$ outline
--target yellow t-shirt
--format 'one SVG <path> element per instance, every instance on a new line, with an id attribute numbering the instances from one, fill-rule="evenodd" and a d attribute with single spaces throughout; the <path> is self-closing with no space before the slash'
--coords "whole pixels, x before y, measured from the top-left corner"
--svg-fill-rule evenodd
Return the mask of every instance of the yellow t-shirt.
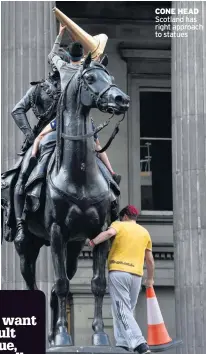
<path id="1" fill-rule="evenodd" d="M 114 238 L 108 258 L 108 270 L 110 271 L 114 270 L 123 271 L 141 276 L 143 275 L 143 270 L 145 254 L 146 249 L 152 250 L 152 243 L 149 232 L 143 227 L 133 222 L 128 221 L 124 222 L 116 221 L 109 226 L 116 230 L 117 234 Z"/>

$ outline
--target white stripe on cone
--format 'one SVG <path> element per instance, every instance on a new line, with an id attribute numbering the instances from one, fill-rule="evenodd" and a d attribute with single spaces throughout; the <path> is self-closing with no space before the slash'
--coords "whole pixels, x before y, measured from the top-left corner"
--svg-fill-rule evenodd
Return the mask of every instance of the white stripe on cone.
<path id="1" fill-rule="evenodd" d="M 147 298 L 147 311 L 148 325 L 155 325 L 160 324 L 164 322 L 159 306 L 158 302 L 156 297 L 152 297 L 154 298 Z"/>

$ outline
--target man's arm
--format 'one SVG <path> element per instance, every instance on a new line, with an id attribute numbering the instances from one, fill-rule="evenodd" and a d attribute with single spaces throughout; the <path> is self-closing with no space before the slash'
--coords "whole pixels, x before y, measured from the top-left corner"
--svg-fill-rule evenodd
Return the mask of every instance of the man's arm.
<path id="1" fill-rule="evenodd" d="M 101 232 L 99 235 L 89 242 L 89 245 L 93 247 L 107 240 L 116 235 L 117 232 L 116 231 L 114 228 L 110 227 L 107 231 Z"/>
<path id="2" fill-rule="evenodd" d="M 154 283 L 154 271 L 155 267 L 153 255 L 151 250 L 147 249 L 146 248 L 145 255 L 145 259 L 147 271 L 147 278 L 145 284 L 148 287 L 152 287 Z"/>
<path id="3" fill-rule="evenodd" d="M 56 130 L 56 120 L 54 120 L 48 124 L 40 133 L 36 138 L 33 145 L 32 152 L 32 156 L 35 157 L 38 151 L 40 143 L 44 136 L 46 136 L 46 135 L 54 130 Z"/>
<path id="4" fill-rule="evenodd" d="M 56 39 L 52 49 L 48 56 L 49 61 L 52 61 L 55 66 L 57 67 L 58 71 L 59 71 L 63 64 L 64 66 L 65 62 L 60 58 L 59 54 L 59 50 L 62 38 L 64 31 L 66 28 L 66 26 L 62 26 L 60 23 L 60 26 L 59 33 Z"/>
<path id="5" fill-rule="evenodd" d="M 31 145 L 33 142 L 35 137 L 27 118 L 26 113 L 31 107 L 30 99 L 30 95 L 34 92 L 35 88 L 36 87 L 31 87 L 27 92 L 23 98 L 18 102 L 12 111 L 11 114 L 15 122 L 21 131 L 22 131 L 26 138 L 29 142 Z"/>

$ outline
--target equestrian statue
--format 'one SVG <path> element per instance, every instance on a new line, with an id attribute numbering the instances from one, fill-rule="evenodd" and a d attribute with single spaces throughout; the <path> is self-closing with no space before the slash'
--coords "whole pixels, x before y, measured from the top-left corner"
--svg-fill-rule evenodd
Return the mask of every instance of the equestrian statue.
<path id="1" fill-rule="evenodd" d="M 55 281 L 51 295 L 52 320 L 49 340 L 52 347 L 72 346 L 72 340 L 68 330 L 66 312 L 66 303 L 69 291 L 69 282 L 76 273 L 78 257 L 87 239 L 91 239 L 107 228 L 108 224 L 117 218 L 118 200 L 119 195 L 118 176 L 114 174 L 107 162 L 101 155 L 109 145 L 118 131 L 120 123 L 129 107 L 129 97 L 114 84 L 113 79 L 107 69 L 108 58 L 104 56 L 100 61 L 100 56 L 103 54 L 107 39 L 106 35 L 90 36 L 55 7 L 54 12 L 61 23 L 59 35 L 49 56 L 49 62 L 53 69 L 46 81 L 32 83 L 32 87 L 12 112 L 13 118 L 26 137 L 19 160 L 14 168 L 2 174 L 2 197 L 4 238 L 8 241 L 13 241 L 20 259 L 21 273 L 29 290 L 36 290 L 35 264 L 42 245 L 50 246 L 55 276 Z M 93 345 L 109 345 L 109 339 L 104 330 L 102 311 L 103 298 L 106 290 L 105 268 L 108 250 L 108 245 L 106 241 L 95 248 L 93 254 L 93 275 L 91 286 L 95 301 L 93 325 Z M 117 123 L 115 130 L 104 148 L 98 148 L 97 133 L 109 124 L 110 119 L 96 127 L 91 122 L 90 111 L 92 107 L 116 117 L 123 116 Z M 65 50 L 60 47 L 60 40 L 65 27 L 72 35 L 75 42 Z M 25 113 L 31 108 L 39 121 L 36 130 L 32 132 Z"/>

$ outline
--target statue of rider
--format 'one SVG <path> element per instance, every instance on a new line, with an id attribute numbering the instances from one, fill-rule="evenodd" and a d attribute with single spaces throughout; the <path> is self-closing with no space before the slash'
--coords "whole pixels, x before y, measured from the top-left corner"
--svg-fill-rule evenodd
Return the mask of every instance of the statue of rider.
<path id="1" fill-rule="evenodd" d="M 26 138 L 21 150 L 20 155 L 25 155 L 29 148 L 33 143 L 35 139 L 48 123 L 54 119 L 56 115 L 57 107 L 61 92 L 60 78 L 58 70 L 52 62 L 48 60 L 52 69 L 49 73 L 47 79 L 40 81 L 31 83 L 32 87 L 27 92 L 21 100 L 15 106 L 11 114 L 17 125 L 24 134 Z M 24 187 L 30 173 L 34 166 L 36 158 L 31 158 L 26 155 L 21 164 L 20 170 L 14 193 L 14 206 L 16 222 L 16 237 L 20 237 L 22 232 L 24 232 L 25 223 L 22 217 L 25 201 Z M 31 109 L 38 120 L 37 124 L 33 130 L 32 129 L 28 121 L 26 113 Z M 66 61 L 66 57 L 64 51 L 61 51 L 60 56 Z"/>
<path id="2" fill-rule="evenodd" d="M 59 72 L 53 63 L 48 59 L 50 66 L 51 64 L 52 71 L 48 73 L 48 78 L 45 80 L 35 82 L 31 82 L 32 87 L 30 88 L 24 96 L 15 106 L 11 113 L 12 116 L 19 129 L 22 131 L 26 138 L 19 155 L 24 155 L 27 150 L 33 143 L 35 138 L 44 127 L 50 121 L 55 117 L 57 104 L 61 93 L 60 80 Z M 26 113 L 31 109 L 38 120 L 38 123 L 33 130 L 28 121 Z"/>
<path id="3" fill-rule="evenodd" d="M 26 225 L 23 216 L 23 212 L 25 204 L 25 185 L 33 168 L 36 163 L 36 154 L 40 140 L 45 135 L 50 131 L 55 129 L 55 120 L 58 101 L 61 93 L 68 81 L 68 75 L 72 75 L 78 69 L 81 64 L 81 60 L 83 56 L 83 48 L 79 42 L 72 43 L 66 51 L 60 48 L 60 41 L 65 27 L 60 26 L 60 32 L 56 40 L 53 48 L 48 58 L 53 70 L 49 74 L 47 79 L 40 82 L 33 82 L 31 87 L 26 94 L 14 108 L 12 112 L 12 116 L 18 126 L 24 134 L 26 138 L 22 148 L 21 155 L 25 154 L 28 149 L 29 150 L 25 159 L 23 159 L 18 179 L 15 187 L 14 200 L 14 205 L 16 221 L 16 234 L 15 238 L 20 238 L 24 236 L 25 232 L 24 232 Z M 102 161 L 110 172 L 114 179 L 119 184 L 121 177 L 115 174 L 112 168 L 106 153 L 104 152 L 98 155 Z M 33 131 L 27 119 L 26 112 L 30 109 L 32 109 L 39 122 Z M 96 150 L 100 150 L 101 148 L 97 135 L 95 135 L 94 139 L 96 143 Z M 91 121 L 93 129 L 94 131 L 95 127 L 93 121 Z M 29 148 L 34 143 L 33 148 Z M 65 74 L 67 80 L 65 83 Z"/>

